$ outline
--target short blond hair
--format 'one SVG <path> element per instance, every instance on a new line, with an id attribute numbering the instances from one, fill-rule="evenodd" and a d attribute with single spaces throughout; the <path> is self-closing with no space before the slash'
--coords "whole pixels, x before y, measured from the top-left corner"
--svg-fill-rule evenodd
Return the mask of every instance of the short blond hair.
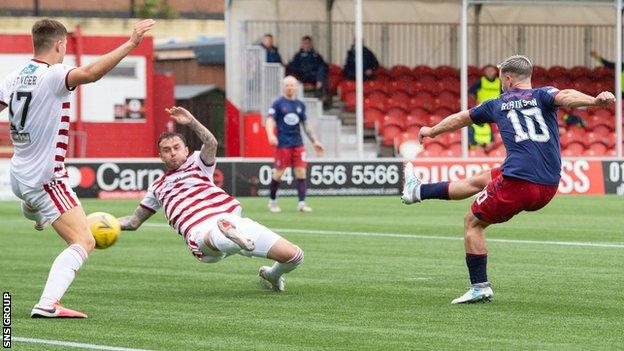
<path id="1" fill-rule="evenodd" d="M 520 55 L 515 55 L 508 58 L 498 65 L 498 67 L 502 75 L 507 73 L 515 75 L 521 78 L 529 78 L 532 74 L 533 66 L 530 60 L 526 56 Z"/>

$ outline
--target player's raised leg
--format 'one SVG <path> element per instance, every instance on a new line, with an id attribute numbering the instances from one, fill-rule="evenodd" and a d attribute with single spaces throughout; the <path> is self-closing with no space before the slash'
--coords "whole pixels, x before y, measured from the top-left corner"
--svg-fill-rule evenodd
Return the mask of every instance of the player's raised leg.
<path id="1" fill-rule="evenodd" d="M 480 220 L 470 211 L 465 215 L 464 222 L 464 240 L 466 256 L 466 263 L 469 273 L 471 285 L 465 294 L 453 300 L 451 304 L 468 303 L 483 301 L 489 301 L 493 296 L 493 292 L 487 276 L 487 244 L 484 230 L 490 224 Z"/>
<path id="2" fill-rule="evenodd" d="M 419 177 L 414 172 L 413 166 L 411 162 L 407 162 L 404 167 L 404 184 L 402 196 L 402 201 L 406 204 L 410 204 L 429 199 L 456 200 L 461 200 L 475 195 L 484 189 L 492 177 L 491 170 L 485 170 L 471 177 L 457 181 L 450 182 L 446 181 L 431 183 L 423 183 Z"/>
<path id="3" fill-rule="evenodd" d="M 87 318 L 86 314 L 68 309 L 64 307 L 60 304 L 60 300 L 73 281 L 76 274 L 88 257 L 88 254 L 94 249 L 95 243 L 94 239 L 89 230 L 84 211 L 79 205 L 64 212 L 57 219 L 52 222 L 52 226 L 62 238 L 66 241 L 69 246 L 59 254 L 53 263 L 49 273 L 48 278 L 39 302 L 35 305 L 31 313 L 32 318 L 42 317 L 51 318 Z"/>

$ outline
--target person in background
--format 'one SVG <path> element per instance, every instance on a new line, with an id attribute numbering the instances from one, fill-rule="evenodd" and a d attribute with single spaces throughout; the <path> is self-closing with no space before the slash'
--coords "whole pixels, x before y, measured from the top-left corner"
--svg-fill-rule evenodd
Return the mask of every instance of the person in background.
<path id="1" fill-rule="evenodd" d="M 328 70 L 328 66 L 321 55 L 314 49 L 312 38 L 307 35 L 302 37 L 300 50 L 296 53 L 288 64 L 287 69 L 287 74 L 294 76 L 305 85 L 313 85 L 316 95 L 325 102 L 327 98 Z"/>
<path id="2" fill-rule="evenodd" d="M 266 53 L 266 63 L 278 63 L 282 64 L 282 59 L 277 47 L 274 46 L 273 35 L 269 33 L 265 33 L 263 37 L 261 44 L 261 46 L 265 49 Z"/>
<path id="3" fill-rule="evenodd" d="M 379 67 L 379 63 L 374 53 L 369 49 L 365 46 L 362 47 L 363 63 L 363 67 L 364 71 L 363 78 L 365 80 L 373 79 L 374 77 L 375 70 Z M 345 64 L 343 68 L 343 75 L 346 79 L 351 80 L 355 80 L 356 78 L 355 46 L 355 42 L 348 51 L 347 54 Z"/>

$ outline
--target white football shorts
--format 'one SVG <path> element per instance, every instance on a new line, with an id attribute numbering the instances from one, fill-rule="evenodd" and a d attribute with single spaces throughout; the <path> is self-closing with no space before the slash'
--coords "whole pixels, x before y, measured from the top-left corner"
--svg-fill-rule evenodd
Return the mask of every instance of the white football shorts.
<path id="1" fill-rule="evenodd" d="M 50 224 L 57 219 L 65 212 L 73 208 L 81 205 L 80 201 L 68 183 L 68 179 L 64 178 L 48 182 L 39 187 L 31 187 L 19 182 L 15 177 L 11 176 L 12 191 L 16 196 L 24 201 L 29 206 L 39 211 L 42 218 L 48 220 Z"/>
<path id="2" fill-rule="evenodd" d="M 249 256 L 261 257 L 266 258 L 269 250 L 281 237 L 266 227 L 248 218 L 244 218 L 234 214 L 225 213 L 209 219 L 192 230 L 187 239 L 187 244 L 193 255 L 199 260 L 206 263 L 212 263 L 217 262 L 229 255 L 227 253 L 213 250 L 205 244 L 205 236 L 209 234 L 220 237 L 216 240 L 229 240 L 222 234 L 217 225 L 219 219 L 224 218 L 234 224 L 240 233 L 255 242 L 255 249 L 250 252 L 240 250 L 239 254 Z"/>

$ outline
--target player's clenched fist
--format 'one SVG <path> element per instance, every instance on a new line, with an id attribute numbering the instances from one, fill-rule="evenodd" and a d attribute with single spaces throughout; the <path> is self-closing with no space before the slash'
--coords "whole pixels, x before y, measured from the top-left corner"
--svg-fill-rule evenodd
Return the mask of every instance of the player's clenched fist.
<path id="1" fill-rule="evenodd" d="M 422 127 L 419 132 L 419 138 L 418 136 L 419 142 L 419 143 L 423 143 L 425 137 L 432 137 L 432 128 L 430 127 L 425 127 L 427 126 L 423 127 Z"/>
<path id="2" fill-rule="evenodd" d="M 607 91 L 603 91 L 605 92 L 602 92 L 596 96 L 596 106 L 607 106 L 614 103 L 615 101 L 615 97 L 613 93 Z"/>

